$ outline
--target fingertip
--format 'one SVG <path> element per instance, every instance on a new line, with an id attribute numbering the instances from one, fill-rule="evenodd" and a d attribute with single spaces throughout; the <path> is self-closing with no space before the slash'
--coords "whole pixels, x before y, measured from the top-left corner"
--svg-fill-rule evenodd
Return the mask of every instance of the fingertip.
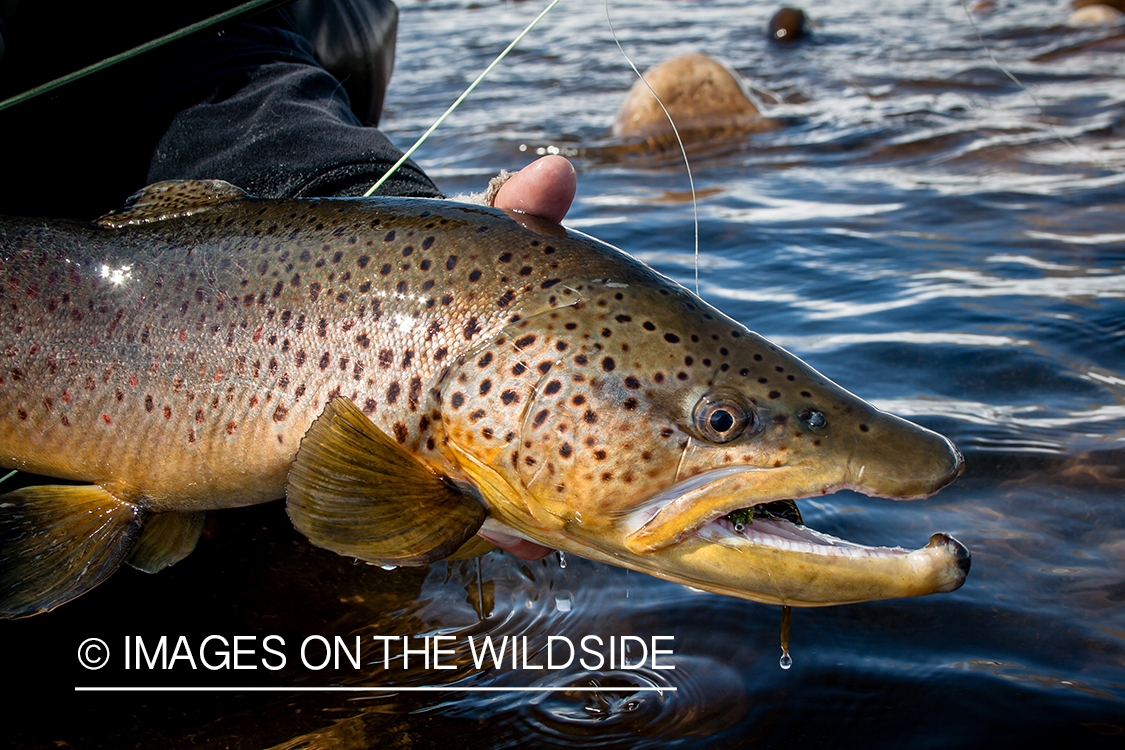
<path id="1" fill-rule="evenodd" d="M 544 218 L 559 224 L 569 209 L 576 191 L 576 174 L 573 166 L 565 157 L 550 154 L 537 160 L 519 172 L 505 183 L 498 192 L 493 203 L 496 208 L 516 210 Z"/>

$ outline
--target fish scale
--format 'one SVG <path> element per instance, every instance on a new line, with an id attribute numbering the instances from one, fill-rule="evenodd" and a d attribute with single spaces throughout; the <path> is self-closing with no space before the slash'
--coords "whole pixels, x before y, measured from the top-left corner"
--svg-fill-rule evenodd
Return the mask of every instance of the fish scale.
<path id="1" fill-rule="evenodd" d="M 595 240 L 532 217 L 431 199 L 261 200 L 219 181 L 151 185 L 122 210 L 93 223 L 0 219 L 0 345 L 0 463 L 29 472 L 90 483 L 83 487 L 25 488 L 0 499 L 0 613 L 16 617 L 52 608 L 92 588 L 125 561 L 151 573 L 189 554 L 202 527 L 201 511 L 287 498 L 291 520 L 315 545 L 381 564 L 422 564 L 483 549 L 468 541 L 482 527 L 721 593 L 768 602 L 811 606 L 953 590 L 965 579 L 969 555 L 957 541 L 940 533 L 923 549 L 864 548 L 800 527 L 798 515 L 742 514 L 737 532 L 725 516 L 752 506 L 852 489 L 902 500 L 928 496 L 961 474 L 962 459 L 947 439 L 870 406 L 632 257 Z M 91 530 L 90 513 L 104 520 Z"/>

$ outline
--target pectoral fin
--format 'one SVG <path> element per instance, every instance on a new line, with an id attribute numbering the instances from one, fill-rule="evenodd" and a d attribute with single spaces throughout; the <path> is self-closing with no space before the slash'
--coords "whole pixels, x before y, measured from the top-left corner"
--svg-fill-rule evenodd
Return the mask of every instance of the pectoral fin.
<path id="1" fill-rule="evenodd" d="M 50 610 L 90 590 L 111 575 L 126 558 L 141 532 L 147 514 L 135 505 L 118 499 L 99 486 L 49 486 L 24 488 L 0 497 L 0 617 L 23 617 Z"/>
<path id="2" fill-rule="evenodd" d="M 453 554 L 480 529 L 488 513 L 476 499 L 441 477 L 374 425 L 350 399 L 338 398 L 332 400 L 304 437 L 290 472 L 287 490 L 288 512 L 295 526 L 315 544 L 341 554 L 380 564 L 406 565 L 431 563 Z"/>
<path id="3" fill-rule="evenodd" d="M 135 568 L 150 573 L 155 573 L 178 562 L 191 553 L 197 543 L 203 528 L 206 513 L 200 512 L 182 513 L 172 512 L 154 514 L 146 523 L 143 532 L 128 558 L 128 563 Z"/>

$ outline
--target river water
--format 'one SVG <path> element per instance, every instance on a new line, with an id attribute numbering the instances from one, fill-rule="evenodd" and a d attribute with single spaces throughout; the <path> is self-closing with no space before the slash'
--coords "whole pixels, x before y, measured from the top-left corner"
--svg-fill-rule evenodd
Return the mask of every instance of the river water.
<path id="1" fill-rule="evenodd" d="M 768 44 L 761 31 L 776 5 L 755 0 L 613 0 L 611 16 L 623 45 L 640 68 L 695 50 L 718 56 L 778 99 L 766 109 L 784 127 L 696 152 L 692 163 L 699 200 L 700 253 L 696 262 L 687 176 L 676 158 L 621 153 L 606 133 L 633 77 L 613 42 L 600 0 L 564 0 L 416 156 L 447 193 L 479 189 L 499 167 L 520 167 L 540 153 L 564 152 L 578 168 L 579 192 L 566 223 L 633 253 L 691 288 L 716 305 L 871 402 L 950 436 L 966 456 L 966 475 L 932 499 L 907 504 L 843 493 L 800 505 L 810 526 L 856 542 L 921 547 L 936 530 L 955 535 L 974 555 L 967 583 L 950 595 L 793 612 L 790 670 L 779 668 L 780 611 L 568 556 L 529 564 L 497 552 L 477 560 L 387 571 L 315 550 L 290 529 L 281 504 L 216 513 L 193 557 L 155 577 L 124 569 L 97 591 L 50 615 L 4 625 L 5 680 L 14 687 L 20 674 L 60 719 L 15 725 L 15 745 L 76 747 L 354 748 L 647 747 L 980 747 L 1004 741 L 1119 747 L 1125 728 L 1125 67 L 1125 27 L 1068 28 L 1063 2 L 1002 0 L 974 15 L 981 37 L 954 0 L 820 0 L 803 5 L 818 24 L 812 39 L 784 48 Z M 382 125 L 398 144 L 408 146 L 543 5 L 535 3 L 402 0 L 397 67 Z M 74 650 L 90 636 L 122 649 L 124 639 L 182 635 L 196 645 L 210 634 L 242 641 L 256 670 L 85 671 L 74 664 Z M 363 642 L 363 666 L 306 667 L 295 655 L 310 636 Z M 528 661 L 476 668 L 467 641 L 526 636 Z M 282 692 L 74 694 L 88 685 L 270 686 Z M 604 666 L 541 669 L 587 635 L 599 637 Z M 454 688 L 613 687 L 615 691 L 410 691 L 444 685 Z M 283 638 L 289 659 L 279 671 L 263 667 L 267 635 Z M 441 671 L 423 662 L 421 637 L 447 636 Z M 390 692 L 297 692 L 325 686 L 401 688 Z M 608 667 L 610 642 L 627 648 L 627 668 Z M 1024 83 L 1018 86 L 995 66 L 988 49 Z M 401 642 L 370 638 L 412 636 L 406 669 Z"/>

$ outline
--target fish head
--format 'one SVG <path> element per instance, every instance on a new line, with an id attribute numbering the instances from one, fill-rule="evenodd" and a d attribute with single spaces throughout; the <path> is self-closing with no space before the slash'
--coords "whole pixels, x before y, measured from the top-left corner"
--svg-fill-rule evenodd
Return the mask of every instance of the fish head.
<path id="1" fill-rule="evenodd" d="M 530 315 L 522 316 L 461 359 L 442 391 L 445 446 L 481 493 L 492 517 L 486 527 L 700 588 L 769 603 L 814 606 L 950 591 L 960 586 L 968 569 L 968 552 L 953 538 L 938 533 L 921 551 L 864 547 L 805 528 L 793 501 L 847 489 L 874 496 L 904 500 L 926 498 L 955 479 L 963 470 L 963 458 L 947 438 L 866 404 L 797 358 L 668 281 L 619 276 L 576 280 Z"/>

